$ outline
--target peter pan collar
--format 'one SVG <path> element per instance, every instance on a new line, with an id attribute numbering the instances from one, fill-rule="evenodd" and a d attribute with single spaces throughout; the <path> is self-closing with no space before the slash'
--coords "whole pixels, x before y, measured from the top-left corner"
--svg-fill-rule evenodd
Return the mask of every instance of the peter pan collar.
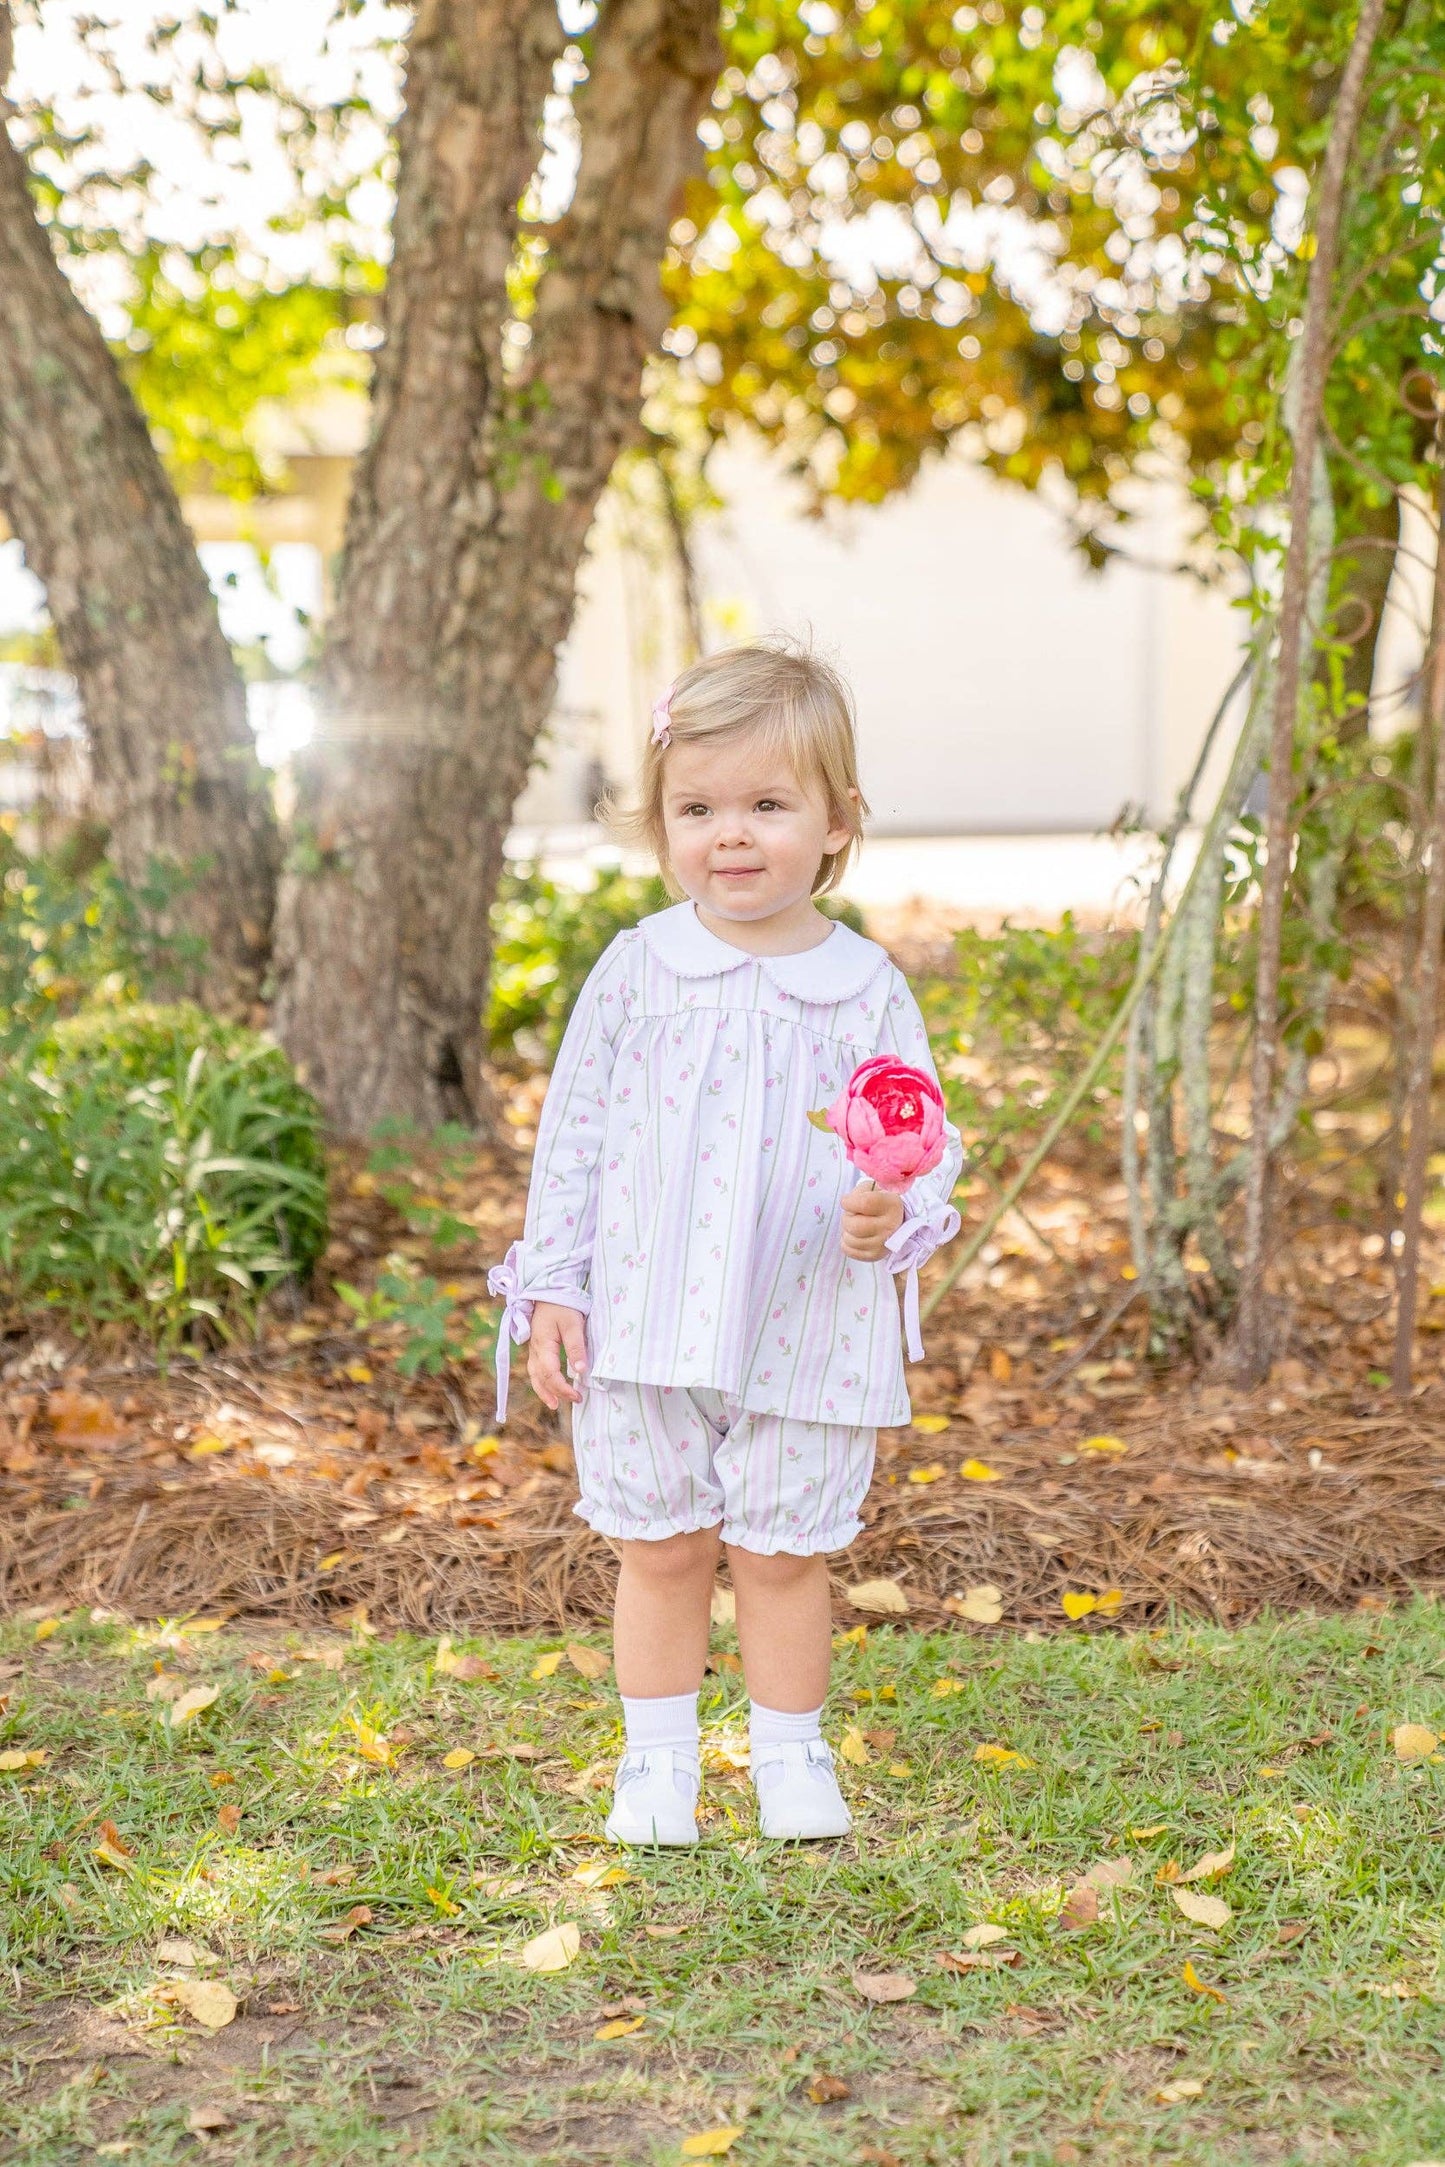
<path id="1" fill-rule="evenodd" d="M 860 994 L 889 960 L 880 947 L 837 920 L 825 940 L 803 953 L 755 956 L 722 940 L 702 924 L 690 899 L 641 920 L 639 931 L 653 955 L 678 977 L 711 978 L 754 961 L 760 965 L 765 976 L 783 994 L 804 1003 L 832 1005 Z"/>

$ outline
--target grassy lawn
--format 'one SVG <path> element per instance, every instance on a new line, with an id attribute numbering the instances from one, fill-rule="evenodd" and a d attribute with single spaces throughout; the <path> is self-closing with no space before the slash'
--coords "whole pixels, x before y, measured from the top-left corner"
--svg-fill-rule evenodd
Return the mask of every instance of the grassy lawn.
<path id="1" fill-rule="evenodd" d="M 44 2164 L 123 2156 L 138 2167 L 197 2155 L 249 2162 L 663 2162 L 708 2130 L 743 2163 L 900 2163 L 1359 2162 L 1388 2167 L 1445 2159 L 1445 2044 L 1439 1964 L 1445 1929 L 1445 1762 L 1401 1763 L 1390 1734 L 1406 1721 L 1445 1732 L 1445 1639 L 1436 1607 L 1132 1637 L 1083 1629 L 1058 1640 L 930 1635 L 879 1628 L 840 1642 L 830 1732 L 848 1737 L 856 1835 L 842 1845 L 787 1849 L 757 1839 L 741 1754 L 742 1682 L 724 1667 L 704 1695 L 709 1815 L 697 1854 L 631 1855 L 620 1875 L 599 1837 L 617 1725 L 613 1693 L 546 1642 L 469 1643 L 493 1676 L 446 1675 L 431 1641 L 271 1633 L 135 1630 L 86 1618 L 0 1627 L 0 1748 L 46 1758 L 1 1772 L 0 2156 Z M 551 1928 L 571 1925 L 579 1953 L 551 1974 L 527 1969 L 521 1952 Z M 1176 1896 L 1223 1899 L 1231 1915 L 1217 1929 L 1190 1922 Z M 176 1726 L 166 1695 L 214 1686 L 216 1699 Z M 1234 1845 L 1233 1867 L 1217 1878 L 1170 1879 Z M 898 1974 L 893 2002 L 869 2000 L 856 1980 Z"/>

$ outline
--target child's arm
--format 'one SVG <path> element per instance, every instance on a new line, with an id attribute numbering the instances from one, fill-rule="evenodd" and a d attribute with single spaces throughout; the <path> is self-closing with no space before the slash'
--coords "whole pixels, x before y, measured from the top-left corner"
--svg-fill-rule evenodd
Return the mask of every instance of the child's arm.
<path id="1" fill-rule="evenodd" d="M 506 1302 L 497 1343 L 498 1424 L 505 1420 L 511 1342 L 524 1343 L 531 1337 L 539 1308 L 538 1344 L 528 1365 L 532 1380 L 549 1407 L 558 1403 L 541 1385 L 561 1385 L 561 1397 L 581 1396 L 561 1379 L 559 1350 L 565 1348 L 574 1377 L 585 1363 L 584 1319 L 592 1306 L 589 1286 L 597 1210 L 598 1170 L 604 1138 L 615 1035 L 623 1020 L 621 991 L 629 936 L 624 935 L 610 947 L 589 975 L 574 1006 L 553 1069 L 540 1117 L 522 1240 L 512 1244 L 503 1263 L 489 1272 L 489 1291 Z"/>
<path id="2" fill-rule="evenodd" d="M 962 1220 L 951 1199 L 962 1169 L 964 1153 L 958 1129 L 946 1119 L 944 1154 L 935 1170 L 915 1180 L 902 1195 L 902 1221 L 887 1237 L 884 1245 L 891 1270 L 908 1273 L 905 1308 L 909 1358 L 918 1361 L 923 1355 L 918 1319 L 918 1267 L 957 1233 Z M 890 1054 L 938 1079 L 924 1020 L 906 980 L 895 970 L 875 1051 Z"/>

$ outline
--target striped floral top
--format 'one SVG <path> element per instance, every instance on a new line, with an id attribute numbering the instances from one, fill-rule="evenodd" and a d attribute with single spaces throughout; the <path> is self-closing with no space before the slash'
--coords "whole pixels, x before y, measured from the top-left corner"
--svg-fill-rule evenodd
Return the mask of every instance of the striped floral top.
<path id="1" fill-rule="evenodd" d="M 905 1218 L 877 1265 L 848 1260 L 840 1246 L 840 1200 L 858 1180 L 837 1139 L 808 1123 L 808 1111 L 829 1104 L 859 1061 L 885 1051 L 934 1074 L 925 1027 L 908 985 L 882 949 L 839 922 L 819 945 L 801 954 L 755 957 L 709 932 L 686 901 L 617 936 L 588 977 L 569 1020 L 542 1111 L 523 1235 L 489 1276 L 490 1291 L 507 1302 L 498 1343 L 499 1422 L 505 1415 L 509 1342 L 526 1340 L 536 1299 L 572 1306 L 588 1317 L 588 1376 L 719 1390 L 753 1411 L 858 1426 L 894 1426 L 910 1419 L 892 1274 L 903 1273 L 910 1354 L 918 1358 L 917 1266 L 957 1232 L 960 1217 L 949 1201 L 963 1162 L 958 1132 L 948 1124 L 943 1162 L 904 1194 Z"/>

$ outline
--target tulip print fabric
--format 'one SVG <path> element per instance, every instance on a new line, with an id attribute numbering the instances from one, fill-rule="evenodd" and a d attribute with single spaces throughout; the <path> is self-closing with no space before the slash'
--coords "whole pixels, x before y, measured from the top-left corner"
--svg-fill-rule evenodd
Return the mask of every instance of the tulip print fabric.
<path id="1" fill-rule="evenodd" d="M 909 1420 L 894 1273 L 910 1276 L 910 1337 L 917 1357 L 916 1269 L 960 1224 L 949 1199 L 963 1160 L 957 1130 L 945 1122 L 941 1161 L 904 1193 L 905 1222 L 890 1239 L 887 1263 L 851 1262 L 840 1250 L 841 1199 L 858 1179 L 836 1137 L 810 1124 L 809 1110 L 832 1102 L 862 1061 L 886 1054 L 936 1077 L 923 1020 L 906 982 L 880 947 L 838 922 L 819 946 L 800 955 L 756 958 L 710 934 L 687 901 L 618 936 L 593 969 L 572 1012 L 542 1111 L 523 1236 L 489 1280 L 507 1305 L 499 1345 L 499 1419 L 504 1410 L 507 1341 L 526 1339 L 534 1300 L 568 1304 L 588 1316 L 588 1378 L 717 1390 L 750 1411 L 830 1424 L 889 1427 Z"/>

